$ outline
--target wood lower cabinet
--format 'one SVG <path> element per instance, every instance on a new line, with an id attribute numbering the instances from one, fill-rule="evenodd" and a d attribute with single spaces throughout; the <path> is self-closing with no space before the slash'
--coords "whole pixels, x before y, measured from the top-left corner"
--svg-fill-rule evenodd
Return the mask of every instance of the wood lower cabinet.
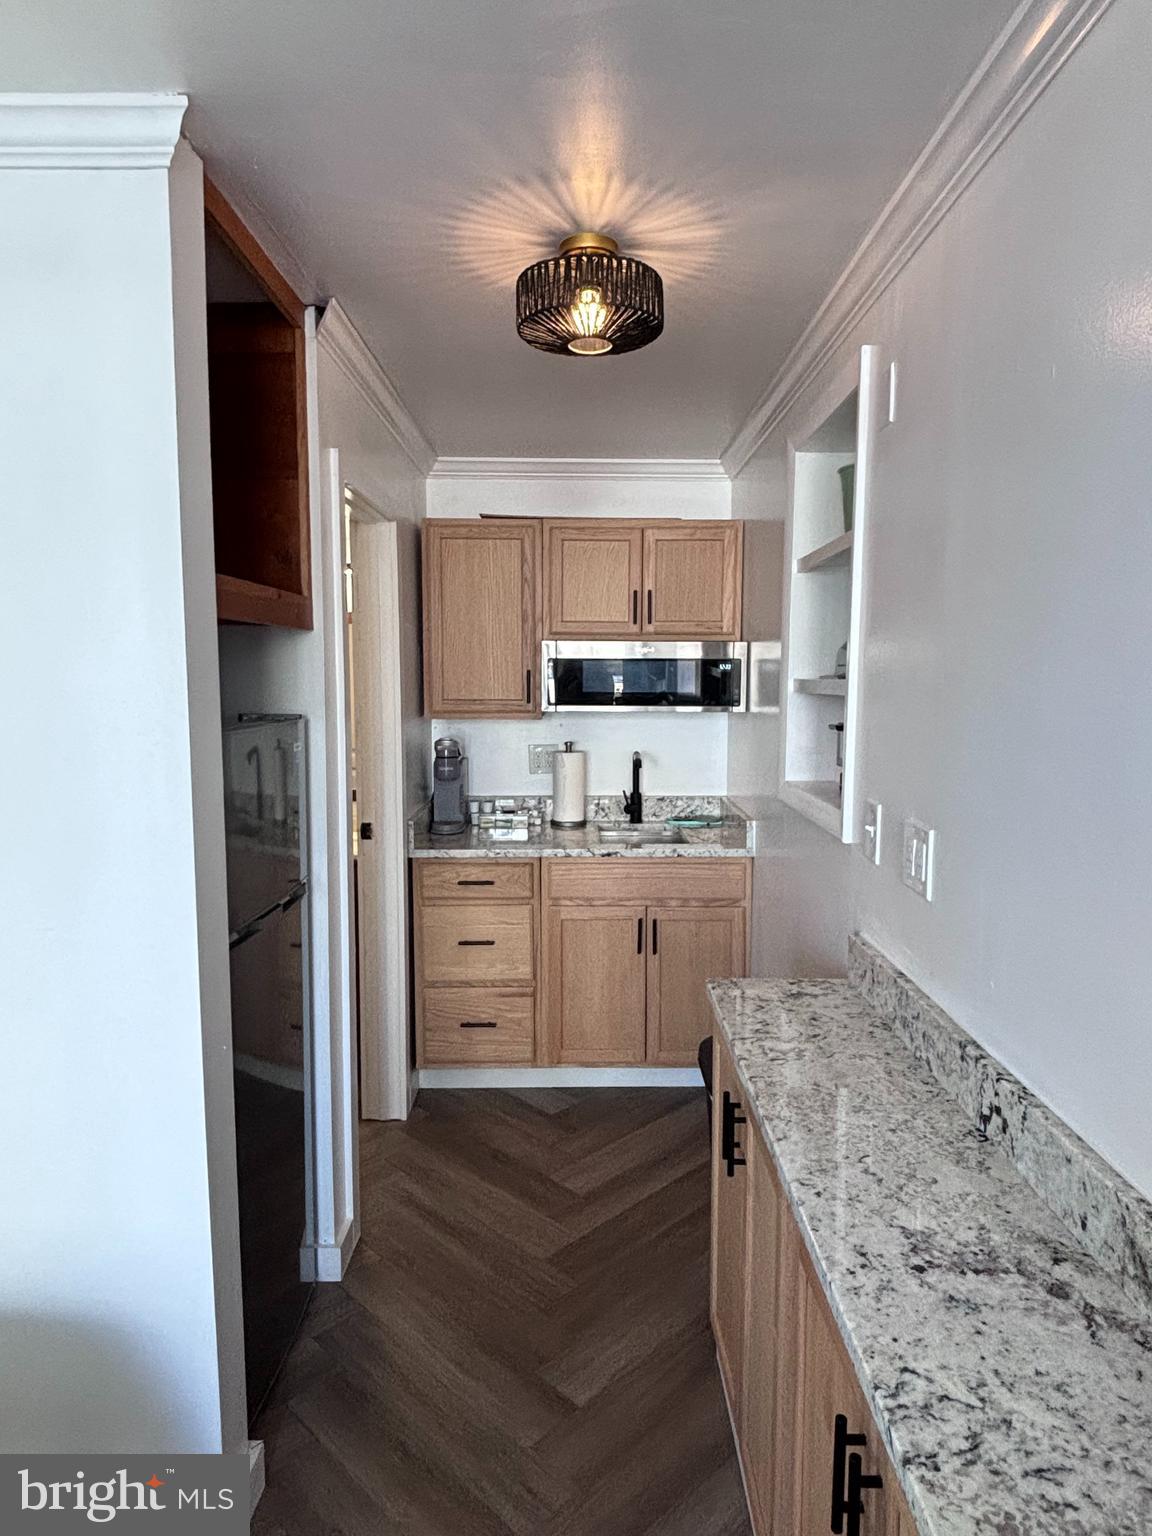
<path id="1" fill-rule="evenodd" d="M 678 1066 L 695 1064 L 700 1043 L 710 1032 L 711 1018 L 705 987 L 708 979 L 742 974 L 745 968 L 746 944 L 746 921 L 744 908 L 700 906 L 648 908 L 649 929 L 647 995 L 647 1061 L 657 1064 Z"/>
<path id="2" fill-rule="evenodd" d="M 554 1060 L 562 1064 L 623 1064 L 643 1062 L 645 1055 L 646 919 L 644 907 L 571 907 L 551 907 L 546 914 L 546 980 L 544 1004 Z"/>
<path id="3" fill-rule="evenodd" d="M 535 716 L 540 714 L 539 643 L 540 619 L 539 605 L 540 523 L 531 520 L 481 521 L 432 520 L 424 525 L 423 551 L 425 713 L 444 717 Z"/>
<path id="4" fill-rule="evenodd" d="M 564 1064 L 598 1064 L 694 1066 L 700 1042 L 710 1033 L 711 1017 L 705 987 L 707 979 L 744 973 L 751 861 L 744 859 L 634 861 L 543 861 L 543 1044 L 549 1061 Z"/>
<path id="5" fill-rule="evenodd" d="M 747 1111 L 727 1046 L 718 1034 L 714 1038 L 714 1106 L 712 1312 L 719 1361 L 737 1435 L 755 1536 L 827 1536 L 832 1530 L 867 1536 L 917 1536 L 917 1530 L 853 1367 L 780 1185 L 770 1153 Z M 736 1180 L 728 1173 L 723 1128 L 725 1091 L 750 1123 L 737 1129 L 747 1148 L 745 1178 Z"/>
<path id="6" fill-rule="evenodd" d="M 448 860 L 412 862 L 416 1015 L 416 1057 L 418 1066 L 531 1065 L 536 1059 L 537 964 L 539 923 L 538 862 L 534 860 Z"/>

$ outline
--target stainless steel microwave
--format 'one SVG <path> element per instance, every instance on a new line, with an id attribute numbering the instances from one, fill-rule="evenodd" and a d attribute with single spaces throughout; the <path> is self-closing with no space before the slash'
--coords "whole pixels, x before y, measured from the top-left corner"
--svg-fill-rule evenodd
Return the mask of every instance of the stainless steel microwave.
<path id="1" fill-rule="evenodd" d="M 748 653 L 746 642 L 647 640 L 547 640 L 543 645 L 544 710 L 548 712 L 589 711 L 736 712 L 746 708 Z"/>

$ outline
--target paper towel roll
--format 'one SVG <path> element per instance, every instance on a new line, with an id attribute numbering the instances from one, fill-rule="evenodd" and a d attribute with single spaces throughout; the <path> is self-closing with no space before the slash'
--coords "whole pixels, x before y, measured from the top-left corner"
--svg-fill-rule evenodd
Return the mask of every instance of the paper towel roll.
<path id="1" fill-rule="evenodd" d="M 586 824 L 587 753 L 572 750 L 572 742 L 566 742 L 564 752 L 553 753 L 553 792 L 552 825 L 559 827 L 580 827 Z"/>

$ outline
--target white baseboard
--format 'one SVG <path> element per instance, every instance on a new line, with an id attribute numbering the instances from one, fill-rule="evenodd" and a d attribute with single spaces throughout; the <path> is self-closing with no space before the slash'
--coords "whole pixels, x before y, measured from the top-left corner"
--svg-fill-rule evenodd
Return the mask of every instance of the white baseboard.
<path id="1" fill-rule="evenodd" d="M 250 1515 L 254 1513 L 265 1488 L 265 1452 L 263 1440 L 250 1440 L 248 1444 L 250 1491 Z"/>
<path id="2" fill-rule="evenodd" d="M 497 1089 L 567 1087 L 653 1087 L 702 1086 L 702 1078 L 697 1068 L 651 1067 L 621 1067 L 553 1066 L 549 1067 L 503 1067 L 481 1068 L 462 1067 L 422 1068 L 417 1073 L 419 1087 L 454 1089 L 482 1088 Z"/>
<path id="3" fill-rule="evenodd" d="M 349 1218 L 339 1239 L 331 1244 L 318 1244 L 301 1247 L 301 1279 L 322 1282 L 339 1282 L 343 1277 L 360 1238 L 360 1224 L 357 1218 Z"/>

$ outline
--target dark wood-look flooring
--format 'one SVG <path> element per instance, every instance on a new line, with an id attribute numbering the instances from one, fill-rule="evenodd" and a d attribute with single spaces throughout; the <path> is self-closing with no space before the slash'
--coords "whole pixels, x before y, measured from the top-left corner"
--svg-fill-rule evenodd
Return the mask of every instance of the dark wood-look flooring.
<path id="1" fill-rule="evenodd" d="M 425 1091 L 409 1124 L 367 1124 L 361 1142 L 362 1241 L 342 1286 L 321 1286 L 299 1341 L 257 1429 L 267 1445 L 267 1489 L 252 1525 L 257 1536 L 745 1536 L 749 1526 L 708 1323 L 708 1147 L 702 1090 Z"/>

